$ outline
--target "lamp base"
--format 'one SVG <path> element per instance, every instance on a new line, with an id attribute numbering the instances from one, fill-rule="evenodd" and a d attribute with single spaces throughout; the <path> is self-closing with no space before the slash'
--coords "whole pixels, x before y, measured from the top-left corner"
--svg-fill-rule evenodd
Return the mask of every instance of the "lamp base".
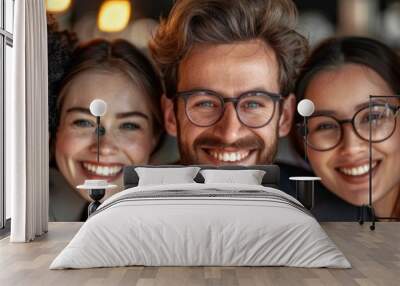
<path id="1" fill-rule="evenodd" d="M 378 219 L 379 220 L 399 221 L 400 221 L 400 217 L 380 217 L 376 216 L 374 209 L 375 208 L 371 205 L 367 204 L 366 205 L 362 205 L 359 210 L 359 214 L 358 221 L 360 225 L 363 225 L 366 220 L 366 216 L 371 218 L 371 221 L 370 230 L 375 230 L 375 225 Z M 370 214 L 370 216 L 367 215 Z"/>
<path id="2" fill-rule="evenodd" d="M 100 205 L 100 200 L 104 197 L 106 189 L 90 189 L 89 191 L 89 195 L 93 200 L 94 201 L 90 203 L 88 207 L 88 217 L 95 212 Z"/>
<path id="3" fill-rule="evenodd" d="M 360 212 L 358 221 L 360 225 L 363 225 L 366 217 L 366 214 L 367 216 L 370 212 L 371 220 L 370 230 L 375 230 L 375 226 L 376 218 L 373 206 L 371 205 L 362 205 L 359 210 Z"/>

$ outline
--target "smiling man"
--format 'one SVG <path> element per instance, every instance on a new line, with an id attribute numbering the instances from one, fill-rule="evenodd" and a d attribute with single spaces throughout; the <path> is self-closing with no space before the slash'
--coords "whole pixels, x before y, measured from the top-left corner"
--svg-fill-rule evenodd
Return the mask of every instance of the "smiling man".
<path id="1" fill-rule="evenodd" d="M 296 23 L 296 8 L 291 0 L 182 0 L 176 2 L 167 20 L 162 22 L 158 31 L 150 46 L 152 54 L 164 77 L 166 92 L 162 100 L 166 131 L 173 136 L 177 136 L 182 164 L 203 164 L 224 165 L 235 164 L 248 165 L 272 163 L 277 150 L 278 138 L 287 135 L 290 130 L 295 107 L 295 99 L 291 93 L 296 75 L 306 55 L 307 41 L 294 30 Z"/>

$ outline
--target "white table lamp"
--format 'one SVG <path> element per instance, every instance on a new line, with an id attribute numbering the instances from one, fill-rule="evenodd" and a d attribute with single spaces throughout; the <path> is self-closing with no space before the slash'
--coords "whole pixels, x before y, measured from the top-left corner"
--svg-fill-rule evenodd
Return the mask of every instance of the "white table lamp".
<path id="1" fill-rule="evenodd" d="M 311 100 L 307 99 L 303 99 L 298 103 L 297 108 L 298 113 L 303 117 L 304 121 L 304 153 L 305 157 L 304 158 L 306 162 L 307 160 L 307 118 L 313 114 L 315 110 L 315 108 L 314 104 Z"/>
<path id="2" fill-rule="evenodd" d="M 114 188 L 117 186 L 108 184 L 106 180 L 85 180 L 84 184 L 76 187 L 79 189 L 87 189 L 89 192 L 89 196 L 94 200 L 88 207 L 88 216 L 95 212 L 100 204 L 100 200 L 104 197 L 106 189 Z M 96 117 L 96 129 L 95 131 L 97 139 L 97 163 L 99 163 L 100 159 L 99 155 L 100 151 L 99 149 L 100 145 L 100 136 L 103 136 L 105 133 L 105 128 L 100 126 L 100 118 L 105 115 L 107 110 L 107 106 L 106 102 L 100 99 L 96 99 L 91 102 L 89 109 L 92 115 Z"/>
<path id="3" fill-rule="evenodd" d="M 91 102 L 90 107 L 90 113 L 96 117 L 96 121 L 97 127 L 96 126 L 97 144 L 97 161 L 99 164 L 99 154 L 100 136 L 105 134 L 105 129 L 100 127 L 100 117 L 104 116 L 107 110 L 107 106 L 106 102 L 100 99 L 96 99 Z"/>
<path id="4" fill-rule="evenodd" d="M 322 179 L 318 177 L 290 177 L 289 179 L 296 182 L 296 197 L 307 209 L 311 210 L 314 206 L 314 187 L 315 181 L 319 181 Z M 297 107 L 297 111 L 304 119 L 304 133 L 303 131 L 304 136 L 303 141 L 304 139 L 304 159 L 307 163 L 307 118 L 311 116 L 314 113 L 315 109 L 314 103 L 308 99 L 303 99 L 298 103 Z"/>

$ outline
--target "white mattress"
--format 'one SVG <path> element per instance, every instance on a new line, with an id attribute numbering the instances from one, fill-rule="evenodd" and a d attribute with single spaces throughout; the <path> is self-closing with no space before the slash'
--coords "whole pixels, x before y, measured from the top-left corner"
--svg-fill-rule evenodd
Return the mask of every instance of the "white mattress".
<path id="1" fill-rule="evenodd" d="M 330 239 L 315 219 L 295 199 L 276 189 L 251 185 L 211 184 L 194 184 L 189 184 L 137 187 L 125 190 L 111 197 L 100 206 L 98 211 L 86 221 L 72 240 L 51 264 L 50 269 L 107 267 L 135 265 L 158 266 L 278 266 L 350 268 L 350 264 L 341 252 Z"/>

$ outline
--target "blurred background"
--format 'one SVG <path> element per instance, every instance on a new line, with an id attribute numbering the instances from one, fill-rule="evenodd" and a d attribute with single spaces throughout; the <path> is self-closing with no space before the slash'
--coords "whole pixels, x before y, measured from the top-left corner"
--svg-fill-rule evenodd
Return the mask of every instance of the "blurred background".
<path id="1" fill-rule="evenodd" d="M 141 46 L 145 45 L 150 33 L 157 24 L 160 17 L 167 16 L 175 0 L 46 0 L 47 10 L 55 15 L 62 29 L 70 29 L 76 32 L 80 40 L 88 40 L 94 37 L 117 38 L 125 38 Z M 385 42 L 398 50 L 400 49 L 400 0 L 294 0 L 300 12 L 299 25 L 299 31 L 308 37 L 313 45 L 325 38 L 334 35 L 362 35 L 374 37 Z"/>
<path id="2" fill-rule="evenodd" d="M 87 41 L 93 38 L 100 37 L 109 39 L 122 38 L 129 40 L 148 55 L 147 44 L 158 24 L 160 18 L 167 16 L 175 0 L 46 0 L 47 11 L 55 16 L 59 24 L 60 29 L 68 29 L 74 31 L 80 41 Z M 327 37 L 338 35 L 359 35 L 371 37 L 381 40 L 396 50 L 400 52 L 400 0 L 294 0 L 299 10 L 299 31 L 308 38 L 313 47 Z M 174 140 L 170 138 L 165 141 L 164 146 L 154 159 L 153 163 L 170 163 L 178 159 L 177 149 Z M 279 143 L 278 161 L 284 162 L 296 165 L 303 165 L 302 161 L 289 145 L 288 140 L 284 139 Z"/>

